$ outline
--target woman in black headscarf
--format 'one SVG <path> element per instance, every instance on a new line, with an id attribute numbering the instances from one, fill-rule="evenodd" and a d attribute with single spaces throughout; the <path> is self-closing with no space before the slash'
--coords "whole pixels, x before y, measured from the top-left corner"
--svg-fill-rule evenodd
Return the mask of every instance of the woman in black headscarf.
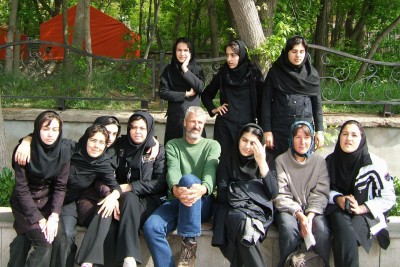
<path id="1" fill-rule="evenodd" d="M 259 245 L 265 238 L 269 227 L 273 220 L 273 208 L 271 200 L 278 192 L 276 178 L 269 170 L 266 160 L 265 148 L 262 129 L 255 124 L 251 124 L 244 125 L 239 134 L 239 138 L 236 143 L 231 154 L 225 154 L 222 158 L 217 170 L 217 199 L 219 204 L 215 213 L 214 226 L 214 233 L 212 245 L 220 247 L 224 255 L 230 262 L 232 266 L 265 266 Z"/>
<path id="2" fill-rule="evenodd" d="M 183 119 L 188 107 L 193 106 L 200 106 L 200 95 L 204 89 L 204 75 L 202 67 L 196 63 L 194 48 L 192 43 L 188 39 L 183 37 L 178 39 L 173 46 L 171 63 L 165 67 L 160 79 L 160 86 L 159 90 L 160 98 L 168 101 L 167 118 L 164 141 L 164 145 L 170 140 L 176 138 L 180 138 L 184 136 Z"/>
<path id="3" fill-rule="evenodd" d="M 324 142 L 321 92 L 319 76 L 315 68 L 311 65 L 311 61 L 307 49 L 307 44 L 303 37 L 297 36 L 293 36 L 287 42 L 279 58 L 274 62 L 267 75 L 265 82 L 262 103 L 261 117 L 260 124 L 264 131 L 267 147 L 272 154 L 274 158 L 288 150 L 288 139 L 290 135 L 290 128 L 293 123 L 297 121 L 306 121 L 314 124 L 316 132 L 315 137 L 315 142 L 316 148 L 322 147 Z"/>
<path id="4" fill-rule="evenodd" d="M 30 162 L 24 166 L 18 165 L 13 153 L 13 158 L 12 165 L 15 171 L 15 176 L 16 182 L 11 197 L 10 202 L 13 214 L 15 218 L 14 227 L 18 235 L 25 235 L 32 243 L 34 250 L 27 258 L 25 266 L 49 266 L 50 262 L 52 247 L 52 243 L 57 234 L 59 217 L 66 190 L 66 185 L 68 177 L 71 154 L 68 148 L 62 144 L 62 121 L 59 115 L 53 111 L 44 111 L 38 115 L 34 123 L 34 130 L 32 136 Z M 14 247 L 10 247 L 10 254 L 14 255 L 20 251 L 12 251 Z"/>
<path id="5" fill-rule="evenodd" d="M 376 236 L 381 247 L 386 249 L 390 243 L 389 234 L 386 228 L 385 217 L 396 201 L 396 197 L 394 192 L 393 177 L 389 174 L 386 163 L 381 159 L 373 154 L 369 153 L 365 133 L 360 123 L 354 120 L 349 120 L 342 125 L 336 145 L 333 153 L 327 156 L 326 160 L 330 179 L 330 189 L 329 204 L 326 211 L 332 232 L 332 247 L 335 266 L 359 266 L 358 246 L 362 245 L 368 253 L 372 244 L 372 235 Z"/>
<path id="6" fill-rule="evenodd" d="M 116 141 L 118 161 L 117 178 L 123 193 L 120 199 L 119 212 L 114 216 L 119 221 L 114 221 L 105 245 L 107 247 L 106 251 L 105 266 L 119 264 L 124 262 L 124 266 L 136 266 L 136 262 L 141 263 L 141 252 L 138 231 L 148 217 L 157 207 L 161 205 L 161 199 L 166 193 L 166 175 L 165 152 L 164 147 L 160 145 L 157 156 L 153 158 L 149 149 L 155 146 L 154 135 L 154 119 L 148 112 L 138 111 L 131 116 L 128 121 L 127 135 L 123 135 Z M 87 247 L 102 247 L 105 240 L 98 240 L 97 244 L 87 242 L 83 242 L 77 257 L 77 262 L 91 262 L 99 264 L 103 264 L 102 259 L 98 253 L 95 258 L 87 255 Z M 99 229 L 98 224 L 109 226 L 111 221 L 108 222 L 104 220 L 93 222 L 89 227 L 89 232 L 92 228 Z M 104 185 L 101 189 L 102 193 L 108 191 Z M 101 227 L 102 231 L 106 229 Z"/>
<path id="7" fill-rule="evenodd" d="M 245 44 L 239 40 L 229 42 L 225 48 L 226 56 L 226 62 L 205 89 L 201 97 L 204 105 L 212 117 L 217 115 L 214 128 L 214 139 L 220 143 L 221 147 L 221 155 L 231 150 L 238 133 L 243 126 L 248 123 L 256 123 L 259 119 L 260 101 L 261 97 L 264 78 L 258 67 L 250 62 Z M 220 94 L 220 106 L 216 107 L 213 101 L 219 90 Z"/>
<path id="8" fill-rule="evenodd" d="M 101 181 L 111 188 L 111 192 L 108 197 L 99 202 L 99 206 L 98 213 L 107 218 L 111 215 L 121 193 L 122 192 L 115 178 L 115 172 L 110 162 L 110 157 L 105 154 L 108 138 L 108 133 L 106 128 L 102 125 L 94 124 L 86 129 L 84 134 L 73 149 L 74 152 L 71 161 L 70 172 L 67 186 L 68 190 L 64 202 L 61 218 L 64 226 L 56 241 L 57 245 L 57 250 L 52 257 L 52 266 L 65 266 L 71 264 L 71 259 L 67 259 L 71 251 L 75 249 L 74 239 L 76 232 L 75 226 L 77 225 L 79 220 L 77 210 L 77 204 L 82 198 L 86 198 L 85 192 L 97 181 Z M 87 216 L 88 223 L 94 215 L 93 213 Z"/>
<path id="9" fill-rule="evenodd" d="M 67 231 L 71 249 L 71 254 L 67 257 L 71 260 L 67 263 L 58 261 L 61 258 L 57 251 L 59 247 L 60 238 L 55 241 L 53 245 L 53 252 L 52 259 L 57 261 L 57 266 L 61 267 L 74 265 L 76 246 L 74 242 L 76 233 L 75 228 L 76 224 L 86 226 L 88 226 L 95 212 L 98 208 L 97 203 L 102 199 L 93 185 L 87 188 L 81 192 L 82 197 L 76 202 L 78 206 L 77 209 L 78 212 L 77 217 L 71 216 L 67 216 L 62 220 L 64 224 L 62 229 L 71 229 Z M 120 133 L 121 127 L 117 118 L 113 116 L 100 116 L 92 123 L 101 125 L 105 127 L 108 134 L 107 150 L 105 150 L 104 160 L 108 157 L 112 167 L 115 171 L 117 168 L 117 151 L 115 143 Z M 23 236 L 17 236 L 10 245 L 13 251 L 18 251 L 18 256 L 11 255 L 9 265 L 12 266 L 20 266 L 24 264 L 26 256 L 30 248 L 30 241 Z M 22 165 L 26 164 L 30 157 L 30 150 L 32 134 L 22 139 L 22 143 L 15 152 L 17 162 Z M 76 150 L 78 150 L 77 142 L 69 139 L 62 139 L 63 144 L 71 150 L 71 154 Z M 75 206 L 75 203 L 71 204 Z"/>
<path id="10" fill-rule="evenodd" d="M 110 159 L 111 164 L 114 169 L 117 169 L 117 162 L 116 141 L 120 134 L 121 130 L 121 126 L 119 120 L 114 116 L 101 116 L 96 118 L 93 124 L 97 124 L 102 125 L 106 128 L 109 138 L 108 139 L 107 148 L 105 152 L 106 154 Z"/>

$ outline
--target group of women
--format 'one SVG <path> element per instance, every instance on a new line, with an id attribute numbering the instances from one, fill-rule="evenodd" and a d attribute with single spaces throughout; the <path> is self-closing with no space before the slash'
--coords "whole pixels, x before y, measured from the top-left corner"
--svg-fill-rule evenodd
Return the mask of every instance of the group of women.
<path id="1" fill-rule="evenodd" d="M 26 156 L 13 157 L 13 165 L 16 172 L 16 183 L 11 199 L 11 205 L 15 220 L 16 238 L 10 246 L 10 259 L 9 266 L 74 266 L 75 262 L 85 266 L 96 264 L 111 266 L 118 264 L 128 267 L 141 263 L 140 241 L 138 231 L 148 217 L 161 203 L 166 190 L 166 171 L 164 146 L 158 144 L 154 138 L 154 118 L 147 112 L 135 112 L 128 120 L 127 134 L 119 137 L 120 127 L 118 119 L 111 116 L 100 117 L 88 128 L 78 142 L 62 139 L 62 120 L 56 112 L 44 111 L 37 117 L 29 148 L 30 162 L 25 165 L 17 163 Z M 89 227 L 77 255 L 75 241 L 76 225 Z M 27 255 L 29 250 L 19 250 L 32 245 L 33 252 Z"/>
<path id="2" fill-rule="evenodd" d="M 211 117 L 217 116 L 214 127 L 214 139 L 221 144 L 221 160 L 217 174 L 217 209 L 215 213 L 213 245 L 218 246 L 233 266 L 265 266 L 258 245 L 265 237 L 269 225 L 275 220 L 279 230 L 280 256 L 279 266 L 283 266 L 288 256 L 299 248 L 303 239 L 312 236 L 315 251 L 319 254 L 325 266 L 329 266 L 329 257 L 332 235 L 335 266 L 358 266 L 358 244 L 362 245 L 368 251 L 371 244 L 367 217 L 383 216 L 393 206 L 395 199 L 392 177 L 387 173 L 386 164 L 368 153 L 364 130 L 357 121 L 348 121 L 342 127 L 334 152 L 326 160 L 313 152 L 324 145 L 324 132 L 320 83 L 318 74 L 311 64 L 307 43 L 301 36 L 292 36 L 287 42 L 279 57 L 272 65 L 265 79 L 256 65 L 250 62 L 245 44 L 238 39 L 229 43 L 225 46 L 226 62 L 205 88 L 202 67 L 196 63 L 192 44 L 186 39 L 178 39 L 173 48 L 184 46 L 184 50 L 174 49 L 172 63 L 165 68 L 160 88 L 160 97 L 168 101 L 167 137 L 170 130 L 168 123 L 182 117 L 188 104 L 193 104 L 200 99 Z M 384 229 L 375 234 L 387 247 L 388 237 Z M 179 116 L 170 112 L 170 108 L 176 110 L 177 105 L 181 108 Z M 371 174 L 362 168 L 379 171 L 379 175 Z M 346 198 L 350 204 L 349 211 L 344 212 Z M 219 93 L 219 104 L 215 104 L 214 99 Z M 367 185 L 360 197 L 360 188 Z M 385 203 L 379 207 L 373 203 Z M 346 149 L 350 143 L 354 148 Z M 249 238 L 250 229 L 254 236 Z M 183 131 L 179 129 L 179 138 Z M 337 159 L 333 165 L 332 158 Z M 373 163 L 370 158 L 379 162 Z"/>
<path id="3" fill-rule="evenodd" d="M 204 88 L 204 73 L 195 60 L 193 46 L 187 38 L 179 38 L 175 44 L 171 64 L 164 69 L 160 84 L 160 96 L 168 102 L 165 141 L 183 136 L 183 116 L 189 106 L 200 105 L 200 99 L 211 116 L 217 116 L 214 129 L 214 137 L 221 145 L 222 152 L 217 173 L 217 198 L 212 245 L 219 247 L 232 266 L 266 266 L 259 245 L 266 237 L 269 226 L 275 222 L 279 230 L 280 266 L 284 266 L 287 257 L 299 248 L 304 239 L 311 240 L 311 245 L 327 267 L 332 243 L 335 266 L 359 266 L 358 246 L 362 245 L 368 252 L 371 246 L 371 235 L 376 236 L 382 248 L 388 246 L 388 234 L 384 227 L 385 216 L 395 202 L 393 181 L 384 162 L 368 152 L 365 132 L 357 121 L 346 121 L 341 128 L 334 151 L 325 159 L 313 152 L 324 144 L 321 97 L 318 74 L 311 64 L 305 40 L 298 35 L 289 39 L 280 56 L 272 66 L 265 80 L 256 65 L 250 62 L 245 45 L 241 40 L 230 42 L 225 48 L 227 60 L 208 86 Z M 13 164 L 16 174 L 16 185 L 11 198 L 11 204 L 15 219 L 16 238 L 33 245 L 34 249 L 24 261 L 25 266 L 66 266 L 75 260 L 83 266 L 122 264 L 127 267 L 141 263 L 140 245 L 138 231 L 148 217 L 161 203 L 167 189 L 165 178 L 166 168 L 164 147 L 154 140 L 154 120 L 148 112 L 136 112 L 128 120 L 127 134 L 119 137 L 120 129 L 118 119 L 114 117 L 100 117 L 86 131 L 77 143 L 62 138 L 62 120 L 56 112 L 45 111 L 36 118 L 29 154 L 31 159 L 25 166 L 13 157 Z M 86 226 L 88 230 L 76 258 L 74 241 L 77 223 Z M 10 266 L 18 266 L 18 244 L 13 242 L 10 247 Z M 371 233 L 371 226 L 379 220 L 382 226 Z M 219 91 L 220 105 L 215 105 L 213 101 Z"/>

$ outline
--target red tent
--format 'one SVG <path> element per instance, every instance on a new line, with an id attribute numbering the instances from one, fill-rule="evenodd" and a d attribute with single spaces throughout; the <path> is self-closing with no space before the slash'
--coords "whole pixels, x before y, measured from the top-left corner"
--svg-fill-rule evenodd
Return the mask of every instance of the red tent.
<path id="1" fill-rule="evenodd" d="M 6 26 L 0 26 L 0 45 L 2 45 L 6 44 L 8 27 Z M 5 58 L 6 50 L 7 49 L 3 48 L 1 49 L 0 50 L 0 60 L 4 60 Z M 20 39 L 21 41 L 25 41 L 29 39 L 28 38 L 25 34 L 21 34 Z M 25 44 L 23 46 L 22 44 L 20 50 L 22 54 L 27 48 L 27 45 Z"/>
<path id="2" fill-rule="evenodd" d="M 90 7 L 90 24 L 92 48 L 93 54 L 115 58 L 127 58 L 140 57 L 140 52 L 138 44 L 140 37 L 119 21 L 107 15 L 94 7 Z M 60 14 L 45 22 L 40 25 L 40 40 L 63 43 L 62 26 L 62 14 Z M 69 44 L 72 44 L 73 30 L 76 12 L 76 6 L 67 9 L 68 18 Z M 62 60 L 64 52 L 63 48 L 59 46 L 44 45 L 40 49 L 43 54 L 47 47 L 51 47 L 51 59 Z"/>

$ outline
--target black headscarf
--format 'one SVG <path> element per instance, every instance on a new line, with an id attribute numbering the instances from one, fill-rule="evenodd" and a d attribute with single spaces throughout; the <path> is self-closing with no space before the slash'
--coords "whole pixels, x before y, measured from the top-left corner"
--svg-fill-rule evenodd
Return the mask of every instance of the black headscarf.
<path id="1" fill-rule="evenodd" d="M 121 130 L 121 126 L 118 119 L 114 116 L 99 116 L 101 117 L 97 117 L 93 123 L 93 124 L 97 124 L 107 127 L 105 126 L 113 124 L 118 127 L 117 138 L 120 134 Z M 113 169 L 117 169 L 118 166 L 116 154 L 117 154 L 117 150 L 115 145 L 116 143 L 116 139 L 113 144 L 109 147 L 108 146 L 105 152 L 105 155 L 110 158 L 110 164 L 111 162 Z M 111 122 L 113 121 L 113 120 L 117 122 L 117 124 Z"/>
<path id="2" fill-rule="evenodd" d="M 250 84 L 251 71 L 253 66 L 250 62 L 248 55 L 246 46 L 244 42 L 240 40 L 236 40 L 232 42 L 238 44 L 239 48 L 239 61 L 237 66 L 233 69 L 229 68 L 228 64 L 226 62 L 222 69 L 222 78 L 225 84 L 228 84 L 232 86 L 246 86 Z"/>
<path id="3" fill-rule="evenodd" d="M 101 125 L 95 124 L 97 125 L 92 125 L 87 128 L 83 136 L 79 139 L 77 147 L 77 152 L 74 153 L 70 162 L 79 169 L 79 175 L 89 175 L 93 173 L 110 173 L 114 171 L 110 163 L 110 159 L 105 153 L 107 149 L 106 147 L 101 155 L 95 158 L 91 157 L 87 152 L 87 143 L 90 136 L 95 130 L 101 128 L 99 132 L 104 132 L 108 137 L 105 127 Z"/>
<path id="4" fill-rule="evenodd" d="M 302 40 L 301 44 L 305 43 L 304 39 L 299 36 L 294 36 L 287 41 L 285 49 L 283 49 L 280 56 L 273 64 L 268 73 L 272 80 L 274 85 L 274 87 L 287 94 L 299 94 L 303 95 L 316 96 L 321 93 L 320 86 L 320 79 L 317 71 L 311 64 L 310 57 L 307 51 L 307 47 L 305 47 L 306 51 L 306 55 L 302 63 L 298 67 L 290 63 L 288 56 L 289 51 L 294 48 L 292 44 L 293 40 L 298 38 Z"/>
<path id="5" fill-rule="evenodd" d="M 118 123 L 114 125 L 117 125 L 118 129 L 117 138 L 120 134 L 121 130 L 121 126 L 119 121 L 117 117 L 113 116 L 99 116 L 101 117 L 97 117 L 93 123 L 94 124 L 99 124 L 105 126 L 109 125 L 111 124 L 111 120 L 114 120 Z"/>
<path id="6" fill-rule="evenodd" d="M 136 179 L 141 179 L 141 169 L 143 161 L 142 158 L 148 148 L 152 147 L 156 144 L 154 140 L 154 120 L 152 116 L 148 112 L 142 111 L 137 111 L 128 119 L 127 135 L 122 136 L 122 143 L 125 150 L 125 156 L 120 161 L 119 175 L 123 178 L 126 174 L 126 170 L 124 167 L 128 168 L 129 167 L 133 173 L 132 177 L 137 176 Z M 130 136 L 131 124 L 136 117 L 140 117 L 145 121 L 147 125 L 147 135 L 145 139 L 142 143 L 138 144 L 134 143 Z"/>
<path id="7" fill-rule="evenodd" d="M 34 129 L 32 137 L 31 148 L 31 160 L 29 164 L 29 170 L 31 173 L 33 175 L 47 179 L 58 175 L 60 171 L 62 166 L 69 160 L 71 156 L 70 149 L 62 144 L 62 121 L 60 120 L 59 134 L 56 141 L 52 145 L 47 145 L 41 140 L 40 133 L 41 127 L 40 123 L 44 116 L 51 114 L 53 114 L 57 117 L 52 119 L 60 118 L 56 112 L 50 110 L 46 110 L 39 114 L 35 120 L 34 125 Z"/>
<path id="8" fill-rule="evenodd" d="M 253 123 L 249 123 L 244 126 L 240 131 L 236 142 L 232 152 L 229 171 L 230 171 L 230 176 L 237 181 L 242 181 L 251 180 L 259 176 L 259 168 L 257 163 L 254 158 L 254 155 L 248 156 L 249 157 L 244 156 L 240 153 L 239 146 L 240 139 L 243 134 L 245 129 L 249 127 L 252 127 L 260 130 L 261 134 L 263 131 L 261 127 Z M 265 141 L 263 135 L 261 142 L 264 146 Z"/>
<path id="9" fill-rule="evenodd" d="M 327 166 L 330 178 L 331 189 L 344 194 L 344 195 L 353 194 L 354 184 L 359 171 L 363 167 L 372 164 L 372 163 L 368 149 L 366 137 L 365 133 L 358 122 L 353 120 L 349 120 L 342 125 L 339 135 L 338 140 L 335 146 L 334 152 L 327 156 L 326 160 L 327 162 Z M 357 125 L 360 129 L 362 136 L 360 144 L 356 151 L 351 153 L 347 153 L 343 151 L 340 145 L 340 137 L 344 128 L 349 124 L 353 124 Z"/>
<path id="10" fill-rule="evenodd" d="M 170 82 L 172 83 L 173 88 L 185 88 L 186 91 L 190 90 L 190 85 L 183 77 L 183 72 L 181 68 L 182 64 L 178 60 L 176 54 L 177 45 L 180 43 L 184 43 L 187 44 L 191 54 L 191 58 L 188 65 L 188 69 L 197 76 L 200 74 L 201 69 L 196 62 L 195 55 L 194 47 L 190 40 L 186 38 L 182 37 L 182 38 L 177 39 L 173 46 L 171 64 L 171 72 L 168 73 Z"/>

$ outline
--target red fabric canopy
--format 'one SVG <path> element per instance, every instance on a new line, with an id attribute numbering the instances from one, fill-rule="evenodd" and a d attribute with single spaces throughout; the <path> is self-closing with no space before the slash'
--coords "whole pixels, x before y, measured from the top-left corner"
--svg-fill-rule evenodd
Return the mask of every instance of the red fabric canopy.
<path id="1" fill-rule="evenodd" d="M 2 45 L 6 44 L 8 27 L 0 27 L 0 45 Z M 0 48 L 0 60 L 4 60 L 5 58 L 6 52 L 6 48 L 2 48 L 1 50 Z M 25 53 L 24 56 L 26 56 L 27 45 L 25 44 L 23 45 L 21 45 L 20 52 L 21 54 Z M 25 34 L 21 34 L 20 37 L 20 41 L 24 41 L 28 40 L 28 38 Z M 14 40 L 15 42 L 15 39 Z"/>
<path id="2" fill-rule="evenodd" d="M 90 7 L 90 25 L 92 48 L 93 54 L 115 58 L 139 58 L 140 56 L 139 43 L 140 37 L 128 28 L 122 23 L 93 7 Z M 60 14 L 45 22 L 40 25 L 40 40 L 63 43 L 62 18 L 62 14 Z M 64 55 L 63 47 L 46 45 L 40 48 L 41 52 L 46 54 L 44 58 L 51 59 L 62 60 Z M 69 44 L 72 44 L 73 30 L 75 21 L 76 9 L 76 5 L 67 10 L 68 18 L 68 28 Z M 51 55 L 46 53 L 47 47 L 51 47 Z M 82 44 L 82 48 L 84 48 L 84 44 Z"/>

